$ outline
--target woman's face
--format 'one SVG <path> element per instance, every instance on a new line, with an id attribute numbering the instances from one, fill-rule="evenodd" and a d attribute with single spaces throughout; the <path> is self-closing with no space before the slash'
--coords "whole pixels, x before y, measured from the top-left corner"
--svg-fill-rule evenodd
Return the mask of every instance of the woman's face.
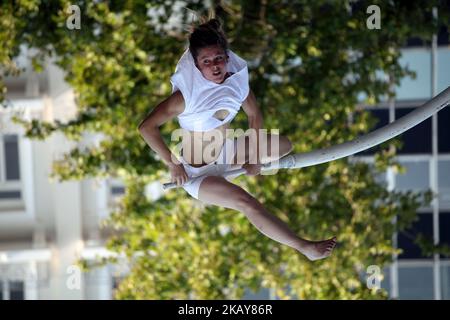
<path id="1" fill-rule="evenodd" d="M 197 64 L 196 62 L 198 68 L 206 79 L 214 82 L 220 84 L 225 80 L 225 76 L 227 72 L 226 67 L 228 57 L 222 48 L 218 45 L 214 45 L 200 49 L 197 58 Z"/>

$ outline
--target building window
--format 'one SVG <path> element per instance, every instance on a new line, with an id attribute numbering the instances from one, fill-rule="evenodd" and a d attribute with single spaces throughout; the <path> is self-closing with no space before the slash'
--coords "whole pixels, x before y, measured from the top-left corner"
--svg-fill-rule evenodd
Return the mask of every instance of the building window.
<path id="1" fill-rule="evenodd" d="M 0 200 L 5 199 L 17 199 L 17 200 L 21 199 L 21 192 L 19 191 L 0 191 Z"/>
<path id="2" fill-rule="evenodd" d="M 123 279 L 122 277 L 118 276 L 113 276 L 112 279 L 112 290 L 114 291 L 118 289 L 120 283 Z"/>
<path id="3" fill-rule="evenodd" d="M 125 192 L 125 187 L 123 186 L 111 186 L 111 190 L 110 188 L 111 194 L 113 197 L 123 195 Z"/>
<path id="4" fill-rule="evenodd" d="M 387 125 L 388 123 L 389 125 L 389 110 L 387 109 L 372 109 L 374 110 L 370 110 L 371 114 L 377 119 L 377 122 L 375 126 L 372 130 L 375 130 L 382 127 Z"/>
<path id="5" fill-rule="evenodd" d="M 1 281 L 0 282 L 0 300 L 25 300 L 24 283 L 23 281 L 13 281 L 3 280 Z"/>
<path id="6" fill-rule="evenodd" d="M 21 203 L 22 196 L 20 179 L 21 177 L 19 161 L 19 149 L 18 136 L 14 134 L 7 134 L 1 135 L 0 133 L 0 207 L 4 208 L 5 206 L 10 208 L 15 207 Z"/>
<path id="7" fill-rule="evenodd" d="M 116 205 L 121 200 L 125 193 L 125 187 L 123 183 L 120 179 L 114 178 L 112 178 L 108 180 L 108 203 L 111 207 L 112 206 Z"/>
<path id="8" fill-rule="evenodd" d="M 383 269 L 383 278 L 380 285 L 381 285 L 381 288 L 385 290 L 388 294 L 388 296 L 390 296 L 391 288 L 391 284 L 390 269 L 391 268 L 387 267 Z"/>
<path id="9" fill-rule="evenodd" d="M 400 191 L 406 191 L 410 190 L 416 192 L 421 192 L 429 190 L 430 186 L 430 179 L 429 160 L 399 160 L 400 164 L 404 167 L 405 173 L 396 175 L 396 189 Z"/>
<path id="10" fill-rule="evenodd" d="M 24 285 L 23 281 L 10 281 L 9 285 L 10 293 L 10 300 L 24 300 Z"/>
<path id="11" fill-rule="evenodd" d="M 450 108 L 449 106 L 445 108 L 438 112 L 438 152 L 441 153 L 450 153 L 450 138 L 449 140 L 450 134 Z"/>
<path id="12" fill-rule="evenodd" d="M 450 70 L 450 48 L 448 47 L 442 47 L 437 49 L 437 58 L 438 70 L 437 74 L 438 82 L 438 92 L 440 92 L 446 89 L 450 83 L 450 73 L 447 71 Z"/>
<path id="13" fill-rule="evenodd" d="M 431 95 L 431 50 L 423 48 L 416 48 L 412 49 L 406 49 L 402 50 L 402 56 L 400 59 L 400 63 L 403 67 L 407 66 L 409 70 L 416 72 L 416 78 L 406 77 L 400 80 L 400 84 L 396 89 L 396 99 L 400 100 L 415 99 L 429 99 Z"/>
<path id="14" fill-rule="evenodd" d="M 399 266 L 398 276 L 399 286 L 399 299 L 434 299 L 433 270 L 433 266 Z"/>
<path id="15" fill-rule="evenodd" d="M 441 266 L 441 298 L 446 300 L 450 300 L 450 264 L 446 264 Z"/>
<path id="16" fill-rule="evenodd" d="M 112 295 L 112 299 L 115 299 L 115 296 L 121 282 L 125 279 L 125 275 L 116 275 L 112 277 L 111 286 Z"/>
<path id="17" fill-rule="evenodd" d="M 449 31 L 445 25 L 441 25 L 439 28 L 438 35 L 437 33 L 438 39 L 438 45 L 441 46 L 448 46 L 449 44 L 449 37 L 450 39 Z M 447 6 L 448 8 L 448 5 Z"/>
<path id="18" fill-rule="evenodd" d="M 4 163 L 4 176 L 6 181 L 11 181 L 20 180 L 19 160 L 18 143 L 18 139 L 17 135 L 3 135 L 3 143 L 4 149 L 3 147 L 4 153 L 3 157 Z"/>
<path id="19" fill-rule="evenodd" d="M 432 151 L 432 139 L 431 118 L 429 118 L 400 135 L 400 138 L 403 143 L 403 147 L 396 151 L 399 154 L 411 154 L 426 153 L 430 154 Z M 396 116 L 396 120 L 404 116 L 414 110 L 416 108 L 399 108 L 395 110 Z"/>
<path id="20" fill-rule="evenodd" d="M 109 194 L 110 198 L 114 198 L 119 197 L 124 195 L 126 190 L 125 191 L 125 186 L 123 180 L 118 178 L 110 178 L 108 181 Z"/>
<path id="21" fill-rule="evenodd" d="M 439 217 L 439 239 L 440 244 L 442 244 L 450 246 L 450 212 L 440 212 Z M 447 257 L 441 256 L 442 259 L 450 259 L 450 257 Z"/>
<path id="22" fill-rule="evenodd" d="M 418 220 L 414 222 L 412 226 L 408 229 L 403 231 L 398 234 L 398 247 L 404 251 L 399 255 L 399 259 L 432 259 L 432 257 L 427 257 L 422 254 L 422 250 L 414 242 L 418 234 L 421 234 L 432 240 L 433 238 L 433 218 L 431 213 L 426 213 L 422 214 L 418 214 Z"/>
<path id="23" fill-rule="evenodd" d="M 439 203 L 439 207 L 443 209 L 450 209 L 450 160 L 438 160 L 438 177 Z"/>

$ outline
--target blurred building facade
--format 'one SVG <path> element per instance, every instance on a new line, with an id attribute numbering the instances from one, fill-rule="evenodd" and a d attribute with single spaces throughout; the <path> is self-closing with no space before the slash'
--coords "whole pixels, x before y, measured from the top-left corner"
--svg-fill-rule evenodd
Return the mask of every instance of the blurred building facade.
<path id="1" fill-rule="evenodd" d="M 100 230 L 100 222 L 109 215 L 112 202 L 125 191 L 119 181 L 110 180 L 87 180 L 66 182 L 50 181 L 51 163 L 72 147 L 73 143 L 56 133 L 44 141 L 30 140 L 24 137 L 22 128 L 12 123 L 11 116 L 18 111 L 27 119 L 58 120 L 65 121 L 74 116 L 76 112 L 73 90 L 65 83 L 63 72 L 50 61 L 45 67 L 44 72 L 37 74 L 33 72 L 27 56 L 29 52 L 23 48 L 23 53 L 17 62 L 27 70 L 17 78 L 7 78 L 7 108 L 0 108 L 0 299 L 111 299 L 117 282 L 127 271 L 125 266 L 106 266 L 85 274 L 80 272 L 74 265 L 77 258 L 92 258 L 98 255 L 109 255 L 103 245 L 106 236 Z M 403 176 L 389 170 L 382 179 L 391 189 L 424 191 L 431 188 L 438 196 L 431 206 L 419 209 L 419 220 L 408 232 L 396 235 L 394 240 L 397 246 L 404 250 L 384 272 L 383 288 L 387 289 L 392 298 L 405 299 L 450 299 L 450 260 L 437 256 L 429 258 L 422 255 L 411 239 L 420 232 L 432 236 L 436 242 L 450 243 L 450 106 L 403 135 L 404 147 L 398 151 L 398 160 L 408 169 Z M 413 110 L 450 85 L 450 49 L 448 45 L 448 36 L 437 39 L 433 48 L 413 41 L 403 51 L 402 63 L 418 73 L 416 79 L 404 79 L 396 90 L 397 100 L 367 107 L 379 120 L 377 127 L 381 127 Z M 270 299 L 274 297 L 268 289 L 256 294 L 248 292 L 246 298 Z M 373 149 L 352 157 L 357 160 L 373 162 Z M 99 137 L 86 135 L 82 143 L 96 143 Z"/>
<path id="2" fill-rule="evenodd" d="M 76 114 L 76 109 L 74 93 L 64 80 L 64 73 L 49 60 L 42 73 L 34 74 L 27 56 L 31 53 L 23 47 L 22 54 L 17 60 L 19 66 L 24 67 L 26 71 L 16 78 L 6 78 L 8 92 L 5 108 L 0 109 L 0 299 L 111 299 L 115 278 L 120 276 L 121 271 L 110 266 L 101 268 L 87 274 L 81 273 L 75 263 L 78 258 L 92 258 L 97 255 L 109 254 L 103 247 L 104 236 L 100 230 L 100 221 L 107 217 L 115 197 L 123 192 L 123 186 L 115 180 L 88 180 L 64 182 L 53 181 L 49 178 L 53 161 L 59 159 L 62 153 L 69 150 L 75 145 L 60 134 L 53 134 L 50 138 L 43 141 L 31 140 L 24 137 L 22 127 L 12 122 L 12 116 L 18 114 L 27 119 L 54 120 L 67 121 Z M 86 135 L 81 144 L 96 144 L 98 137 Z"/>
<path id="3" fill-rule="evenodd" d="M 437 195 L 430 206 L 418 209 L 418 219 L 410 229 L 396 235 L 393 240 L 397 247 L 403 250 L 402 254 L 394 258 L 394 263 L 384 271 L 382 287 L 389 291 L 390 297 L 396 299 L 450 299 L 450 259 L 437 255 L 425 257 L 413 240 L 421 233 L 438 243 L 450 245 L 450 110 L 448 106 L 432 117 L 401 135 L 403 146 L 397 150 L 397 159 L 406 170 L 405 174 L 399 174 L 389 169 L 384 176 L 379 178 L 392 190 L 407 191 L 425 191 L 430 190 Z M 416 79 L 403 78 L 400 85 L 395 87 L 396 99 L 374 106 L 366 106 L 378 120 L 377 129 L 407 114 L 450 86 L 450 50 L 447 31 L 442 29 L 434 37 L 430 46 L 416 39 L 410 39 L 408 46 L 402 50 L 401 64 L 416 72 Z M 373 155 L 376 147 L 353 157 L 359 160 L 373 162 Z"/>

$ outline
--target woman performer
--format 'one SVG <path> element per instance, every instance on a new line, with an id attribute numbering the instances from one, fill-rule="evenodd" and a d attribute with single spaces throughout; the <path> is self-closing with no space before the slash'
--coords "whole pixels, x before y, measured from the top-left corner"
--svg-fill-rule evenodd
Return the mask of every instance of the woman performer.
<path id="1" fill-rule="evenodd" d="M 261 165 L 278 159 L 292 151 L 292 144 L 286 136 L 278 136 L 279 146 L 271 146 L 272 138 L 270 134 L 264 139 L 260 139 L 259 133 L 263 126 L 263 119 L 254 95 L 249 87 L 247 63 L 228 48 L 228 43 L 218 19 L 212 19 L 194 28 L 189 37 L 189 47 L 182 56 L 171 79 L 172 87 L 172 94 L 153 109 L 139 125 L 140 132 L 147 144 L 159 155 L 170 171 L 172 180 L 182 187 L 193 197 L 205 203 L 241 211 L 259 231 L 274 240 L 294 248 L 311 260 L 318 260 L 329 256 L 336 244 L 336 238 L 319 241 L 310 241 L 297 236 L 283 221 L 268 212 L 259 201 L 243 189 L 223 177 L 224 172 L 242 167 L 250 175 L 260 174 Z M 179 125 L 184 130 L 180 162 L 171 152 L 162 139 L 159 127 L 174 117 L 178 117 Z M 226 129 L 241 107 L 248 116 L 249 126 L 255 133 L 256 141 L 250 139 L 247 134 L 234 139 L 226 137 Z M 261 149 L 267 150 L 267 154 L 261 155 Z"/>

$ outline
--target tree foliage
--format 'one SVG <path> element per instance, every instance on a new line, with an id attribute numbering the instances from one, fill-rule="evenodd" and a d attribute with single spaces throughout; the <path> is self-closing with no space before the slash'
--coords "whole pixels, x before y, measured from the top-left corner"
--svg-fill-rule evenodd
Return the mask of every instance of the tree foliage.
<path id="1" fill-rule="evenodd" d="M 249 190 L 273 213 L 286 222 L 301 236 L 314 239 L 337 235 L 339 244 L 331 258 L 312 263 L 290 248 L 279 244 L 259 233 L 242 214 L 222 208 L 203 205 L 179 189 L 168 192 L 157 201 L 145 197 L 145 185 L 156 180 L 167 181 L 169 177 L 164 166 L 139 135 L 137 125 L 149 111 L 170 94 L 169 78 L 186 45 L 185 26 L 191 22 L 190 10 L 177 10 L 178 6 L 170 1 L 76 1 L 81 10 L 81 30 L 66 28 L 67 7 L 75 1 L 24 1 L 3 2 L 0 8 L 0 60 L 4 75 L 18 73 L 13 60 L 20 52 L 20 45 L 40 49 L 33 59 L 36 70 L 50 55 L 66 73 L 66 81 L 75 89 L 78 115 L 68 123 L 16 120 L 24 126 L 28 137 L 44 139 L 55 132 L 62 132 L 70 139 L 79 141 L 85 132 L 100 133 L 103 137 L 99 146 L 77 147 L 54 164 L 54 175 L 61 180 L 78 179 L 89 177 L 121 177 L 126 183 L 126 193 L 106 224 L 116 231 L 106 244 L 110 250 L 125 253 L 131 263 L 131 272 L 117 290 L 117 299 L 241 298 L 246 289 L 272 288 L 280 298 L 361 299 L 386 297 L 386 292 L 369 290 L 365 281 L 366 268 L 371 265 L 385 266 L 399 250 L 393 248 L 392 238 L 396 231 L 405 229 L 416 217 L 416 209 L 429 199 L 429 195 L 389 191 L 374 178 L 394 162 L 395 153 L 386 143 L 378 149 L 374 166 L 345 159 L 293 171 L 280 171 L 276 175 L 237 178 L 236 182 Z M 256 95 L 265 120 L 265 129 L 277 128 L 294 142 L 294 153 L 305 152 L 347 141 L 367 132 L 375 123 L 368 113 L 355 107 L 362 92 L 368 103 L 374 103 L 390 94 L 388 78 L 378 74 L 389 74 L 397 83 L 410 72 L 399 65 L 400 49 L 411 36 L 428 40 L 439 23 L 431 18 L 432 6 L 440 6 L 439 1 L 268 1 L 214 1 L 212 8 L 223 21 L 232 49 L 249 62 L 252 89 Z M 366 8 L 373 3 L 381 8 L 381 30 L 368 30 Z M 211 8 L 200 2 L 188 0 L 186 7 L 202 14 Z M 162 127 L 165 141 L 170 143 L 170 132 L 178 126 L 173 122 Z M 247 128 L 246 118 L 241 112 L 234 122 L 234 127 Z M 178 13 L 181 21 L 171 28 L 167 21 Z M 448 22 L 448 13 L 443 12 L 438 19 Z"/>

